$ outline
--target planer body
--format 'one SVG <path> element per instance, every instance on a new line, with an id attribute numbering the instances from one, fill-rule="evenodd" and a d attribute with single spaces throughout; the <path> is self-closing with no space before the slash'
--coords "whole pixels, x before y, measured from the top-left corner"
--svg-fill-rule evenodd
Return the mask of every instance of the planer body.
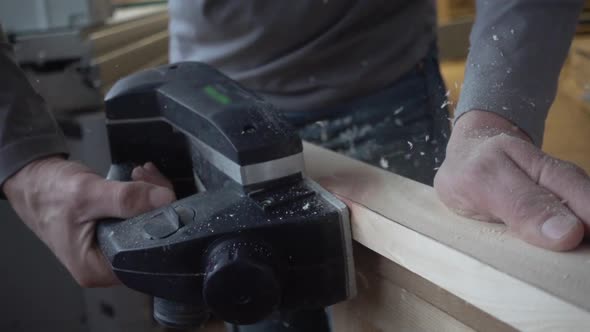
<path id="1" fill-rule="evenodd" d="M 108 136 L 112 163 L 108 176 L 111 180 L 130 181 L 132 168 L 152 161 L 173 184 L 178 200 L 169 205 L 127 220 L 104 220 L 97 225 L 98 243 L 118 278 L 128 287 L 154 297 L 154 318 L 163 325 L 182 328 L 202 325 L 211 314 L 233 324 L 252 324 L 265 318 L 274 312 L 326 307 L 352 297 L 356 293 L 349 213 L 345 205 L 305 175 L 302 143 L 296 132 L 285 122 L 273 106 L 209 66 L 196 62 L 183 62 L 142 71 L 122 79 L 113 86 L 105 99 Z"/>

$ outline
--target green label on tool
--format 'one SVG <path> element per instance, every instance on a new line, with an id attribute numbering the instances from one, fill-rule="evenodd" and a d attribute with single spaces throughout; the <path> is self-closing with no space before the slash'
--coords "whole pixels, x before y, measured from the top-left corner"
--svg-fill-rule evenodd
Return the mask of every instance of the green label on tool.
<path id="1" fill-rule="evenodd" d="M 216 101 L 221 104 L 226 105 L 231 103 L 231 99 L 226 95 L 220 92 L 214 87 L 210 85 L 206 85 L 208 86 L 204 87 L 204 92 L 209 96 Z"/>

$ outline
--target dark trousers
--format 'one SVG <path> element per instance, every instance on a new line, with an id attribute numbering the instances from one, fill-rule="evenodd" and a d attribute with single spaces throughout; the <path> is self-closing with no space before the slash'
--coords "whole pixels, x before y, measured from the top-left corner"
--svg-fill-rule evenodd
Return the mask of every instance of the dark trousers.
<path id="1" fill-rule="evenodd" d="M 445 86 L 441 76 L 436 51 L 433 50 L 412 69 L 388 87 L 371 95 L 355 99 L 340 105 L 323 109 L 299 112 L 285 112 L 284 114 L 291 123 L 298 128 L 302 139 L 404 176 L 428 185 L 432 185 L 436 171 L 444 159 L 446 146 L 450 132 L 450 125 Z M 230 331 L 237 332 L 330 332 L 328 317 L 323 309 L 287 313 L 278 313 L 266 320 L 257 324 L 246 326 L 233 326 Z"/>
<path id="2" fill-rule="evenodd" d="M 307 112 L 286 112 L 286 117 L 299 128 L 302 139 L 393 172 L 431 186 L 436 171 L 444 159 L 446 146 L 450 132 L 450 125 L 445 86 L 440 73 L 436 52 L 432 51 L 429 55 L 419 62 L 414 68 L 388 87 L 369 96 L 358 98 L 334 107 Z"/>

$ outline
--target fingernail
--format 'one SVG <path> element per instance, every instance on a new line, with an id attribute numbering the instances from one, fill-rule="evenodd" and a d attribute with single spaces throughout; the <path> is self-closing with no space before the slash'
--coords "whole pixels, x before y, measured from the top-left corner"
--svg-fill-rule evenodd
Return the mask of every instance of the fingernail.
<path id="1" fill-rule="evenodd" d="M 564 237 L 572 232 L 576 228 L 578 224 L 578 220 L 573 216 L 554 216 L 545 221 L 541 228 L 542 233 L 546 237 L 554 240 L 558 240 Z"/>
<path id="2" fill-rule="evenodd" d="M 145 175 L 145 171 L 140 167 L 135 167 L 137 168 L 134 168 L 131 174 L 131 176 L 132 180 L 137 181 L 143 180 L 143 179 Z"/>
<path id="3" fill-rule="evenodd" d="M 171 203 L 174 199 L 174 196 L 170 189 L 160 187 L 156 187 L 156 188 L 151 189 L 149 193 L 149 198 L 150 202 L 153 206 L 158 207 Z"/>

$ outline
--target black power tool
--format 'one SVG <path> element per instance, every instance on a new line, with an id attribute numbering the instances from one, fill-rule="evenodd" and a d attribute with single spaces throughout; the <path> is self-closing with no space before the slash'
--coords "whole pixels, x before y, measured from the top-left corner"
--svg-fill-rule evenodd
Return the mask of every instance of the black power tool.
<path id="1" fill-rule="evenodd" d="M 124 221 L 104 221 L 98 224 L 97 235 L 99 244 L 117 276 L 126 286 L 154 297 L 154 318 L 163 325 L 174 327 L 200 326 L 211 313 L 225 321 L 236 324 L 251 324 L 263 319 L 273 312 L 325 307 L 352 297 L 355 293 L 349 214 L 344 204 L 305 176 L 302 143 L 295 131 L 281 118 L 274 107 L 214 69 L 198 62 L 185 62 L 142 71 L 123 79 L 113 86 L 106 98 L 107 128 L 112 160 L 108 179 L 128 181 L 133 167 L 151 161 L 172 181 L 179 200 L 167 206 Z"/>

